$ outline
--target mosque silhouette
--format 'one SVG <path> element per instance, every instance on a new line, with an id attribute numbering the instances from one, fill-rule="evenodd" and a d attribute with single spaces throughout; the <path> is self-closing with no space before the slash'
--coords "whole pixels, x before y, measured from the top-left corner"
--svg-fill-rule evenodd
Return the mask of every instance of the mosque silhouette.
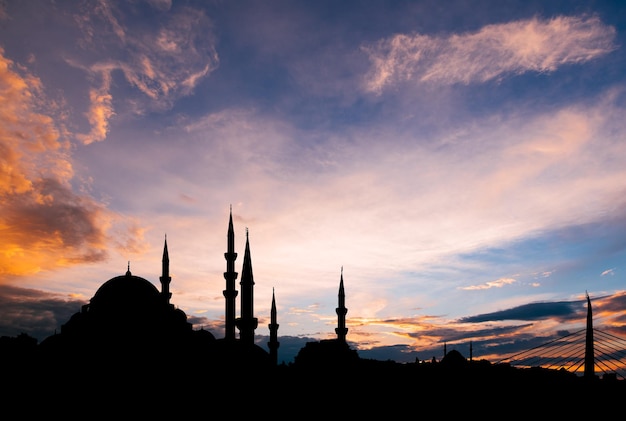
<path id="1" fill-rule="evenodd" d="M 259 325 L 254 313 L 254 283 L 249 237 L 247 228 L 244 256 L 241 269 L 240 290 L 236 289 L 237 272 L 235 266 L 238 254 L 235 250 L 235 238 L 231 206 L 227 232 L 226 270 L 224 276 L 226 286 L 222 293 L 225 299 L 225 337 L 219 338 L 204 328 L 195 330 L 183 310 L 171 303 L 169 250 L 166 237 L 164 242 L 160 283 L 160 291 L 147 279 L 132 274 L 129 265 L 125 274 L 110 279 L 100 286 L 92 298 L 61 327 L 60 331 L 43 340 L 39 346 L 42 355 L 53 355 L 56 361 L 63 360 L 80 361 L 92 371 L 92 362 L 110 362 L 114 365 L 106 367 L 106 372 L 117 371 L 121 368 L 136 371 L 145 363 L 149 364 L 143 369 L 150 369 L 167 355 L 170 359 L 175 356 L 183 360 L 193 359 L 194 355 L 202 358 L 205 364 L 221 367 L 227 365 L 237 372 L 253 373 L 270 370 L 278 365 L 279 329 L 274 291 L 272 293 L 268 348 L 269 352 L 255 342 L 255 331 Z M 336 360 L 343 363 L 358 359 L 357 352 L 347 344 L 345 293 L 342 268 L 339 283 L 336 338 L 307 343 L 296 356 L 294 363 L 312 365 L 328 364 Z M 240 316 L 236 317 L 236 300 L 240 298 Z"/>
<path id="2" fill-rule="evenodd" d="M 100 286 L 92 298 L 57 331 L 37 345 L 22 335 L 10 342 L 20 346 L 0 347 L 2 397 L 8 405 L 18 406 L 29 415 L 50 417 L 52 413 L 67 418 L 101 418 L 107 416 L 139 418 L 172 416 L 177 419 L 193 416 L 206 409 L 207 402 L 236 417 L 258 411 L 260 405 L 271 404 L 270 416 L 275 419 L 326 417 L 331 409 L 331 418 L 358 417 L 390 419 L 404 417 L 419 405 L 434 405 L 442 416 L 466 416 L 469 411 L 482 416 L 507 414 L 518 400 L 526 403 L 515 407 L 517 417 L 536 417 L 542 396 L 564 400 L 576 396 L 609 402 L 626 396 L 625 381 L 590 381 L 567 371 L 536 368 L 523 370 L 503 364 L 492 364 L 485 360 L 466 359 L 458 350 L 445 351 L 442 359 L 405 364 L 361 358 L 347 343 L 346 300 L 342 267 L 339 281 L 336 338 L 307 342 L 289 364 L 278 364 L 279 328 L 274 291 L 272 295 L 267 351 L 254 342 L 258 321 L 254 313 L 254 283 L 248 231 L 241 271 L 240 290 L 235 289 L 237 278 L 232 206 L 228 222 L 225 281 L 225 333 L 223 339 L 204 329 L 194 329 L 184 312 L 171 303 L 169 253 L 165 237 L 159 290 L 147 279 L 131 274 L 130 263 L 125 274 L 110 279 Z M 540 414 L 546 416 L 602 414 L 604 408 L 547 407 L 543 404 Z M 236 298 L 240 300 L 240 316 L 236 317 Z M 428 400 L 433 393 L 440 401 Z M 605 414 L 614 414 L 610 407 Z"/>

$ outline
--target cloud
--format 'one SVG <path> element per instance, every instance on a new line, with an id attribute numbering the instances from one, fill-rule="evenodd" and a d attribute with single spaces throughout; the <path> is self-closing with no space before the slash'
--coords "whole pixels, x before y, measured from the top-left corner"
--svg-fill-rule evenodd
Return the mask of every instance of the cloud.
<path id="1" fill-rule="evenodd" d="M 562 319 L 581 318 L 581 314 L 586 313 L 585 300 L 580 300 L 571 302 L 562 301 L 558 302 L 532 303 L 519 306 L 510 309 L 473 316 L 466 317 L 459 319 L 459 323 L 480 323 L 490 321 L 515 320 L 540 320 L 553 317 L 557 317 Z"/>
<path id="2" fill-rule="evenodd" d="M 399 34 L 362 47 L 371 60 L 372 67 L 365 80 L 365 91 L 379 93 L 388 86 L 399 82 L 410 81 L 440 85 L 482 83 L 512 74 L 517 75 L 529 72 L 552 72 L 564 65 L 582 63 L 613 51 L 616 47 L 613 42 L 616 32 L 615 28 L 603 24 L 597 16 L 559 16 L 551 19 L 534 18 L 506 23 L 488 25 L 473 33 L 456 34 L 436 37 L 418 34 Z"/>
<path id="3" fill-rule="evenodd" d="M 0 314 L 0 336 L 16 336 L 22 333 L 26 333 L 40 341 L 51 335 L 65 323 L 69 320 L 72 315 L 80 310 L 85 301 L 57 294 L 5 285 L 0 285 L 0 306 L 3 310 Z"/>
<path id="4" fill-rule="evenodd" d="M 211 21 L 203 11 L 186 7 L 171 9 L 168 2 L 152 2 L 154 9 L 151 14 L 136 9 L 137 5 L 130 3 L 113 4 L 101 1 L 97 6 L 74 20 L 84 35 L 82 43 L 84 48 L 99 54 L 90 57 L 98 57 L 96 61 L 87 62 L 85 57 L 68 59 L 67 63 L 85 70 L 98 86 L 91 87 L 89 95 L 90 106 L 86 115 L 91 127 L 90 131 L 77 137 L 85 144 L 105 140 L 108 130 L 109 120 L 118 113 L 114 109 L 123 107 L 134 114 L 142 114 L 147 110 L 164 110 L 170 108 L 175 100 L 190 94 L 201 80 L 218 67 L 219 61 Z M 124 95 L 125 103 L 118 99 L 110 85 L 115 71 L 121 72 L 126 82 L 137 90 L 140 96 Z M 151 24 L 124 26 L 131 16 L 154 19 Z"/>
<path id="5" fill-rule="evenodd" d="M 47 99 L 40 80 L 6 58 L 0 48 L 0 102 L 4 105 L 0 114 L 0 194 L 3 207 L 0 217 L 0 226 L 3 232 L 3 240 L 0 246 L 0 283 L 6 282 L 9 277 L 36 273 L 82 263 L 103 261 L 107 258 L 108 229 L 115 229 L 118 248 L 136 252 L 142 248 L 142 229 L 133 224 L 131 219 L 111 213 L 104 205 L 87 194 L 89 187 L 74 179 L 74 174 L 69 137 L 61 107 Z"/>
<path id="6" fill-rule="evenodd" d="M 109 92 L 109 88 L 110 78 L 108 74 L 104 74 L 104 86 L 98 89 L 90 89 L 89 95 L 90 105 L 89 109 L 86 115 L 91 127 L 90 133 L 84 134 L 78 134 L 77 137 L 83 144 L 87 145 L 94 142 L 105 140 L 107 136 L 109 128 L 109 120 L 114 114 L 112 103 L 112 97 Z"/>
<path id="7" fill-rule="evenodd" d="M 506 285 L 510 285 L 518 281 L 512 278 L 502 278 L 495 281 L 490 281 L 480 285 L 473 285 L 459 288 L 465 290 L 484 290 L 494 288 L 500 288 Z"/>
<path id="8" fill-rule="evenodd" d="M 304 133 L 284 121 L 247 109 L 226 109 L 184 126 L 184 131 L 170 134 L 177 142 L 164 142 L 158 151 L 168 157 L 163 182 L 154 185 L 154 194 L 145 193 L 141 200 L 157 207 L 171 198 L 159 197 L 165 183 L 195 199 L 194 208 L 202 210 L 198 224 L 215 208 L 215 203 L 228 204 L 235 197 L 235 214 L 249 219 L 254 249 L 260 264 L 273 268 L 269 278 L 289 279 L 295 276 L 283 265 L 285 260 L 297 261 L 309 271 L 346 266 L 365 279 L 382 279 L 388 271 L 414 273 L 445 261 L 448 270 L 464 270 L 458 254 L 478 252 L 488 247 L 504 247 L 560 229 L 606 219 L 624 187 L 623 150 L 615 134 L 622 130 L 617 115 L 621 109 L 607 102 L 573 105 L 541 114 L 505 115 L 477 120 L 458 136 L 440 143 L 417 134 L 406 135 L 392 131 L 361 129 L 329 134 L 326 142 L 317 141 L 318 133 Z M 497 279 L 518 278 L 501 267 L 502 273 L 451 287 L 492 288 L 505 283 L 492 283 Z M 384 293 L 360 300 L 358 307 L 379 314 L 391 305 L 377 305 L 384 296 L 390 303 L 399 304 Z M 128 167 L 140 165 L 145 173 L 158 158 L 155 150 L 142 151 L 145 164 L 135 162 L 133 153 L 115 158 L 117 163 L 128 158 Z M 556 270 L 537 261 L 525 271 L 540 272 Z M 303 280 L 293 285 L 294 296 L 307 286 L 320 284 Z M 332 289 L 336 278 L 332 275 L 324 277 Z M 442 284 L 432 283 L 421 288 L 444 288 Z M 196 172 L 204 175 L 197 185 L 193 182 Z M 185 162 L 182 151 L 196 158 Z M 289 287 L 286 280 L 280 288 L 283 295 Z M 307 250 L 316 250 L 315 255 L 307 254 Z M 207 185 L 221 187 L 207 190 Z M 461 275 L 456 279 L 472 279 Z"/>
<path id="9" fill-rule="evenodd" d="M 613 316 L 624 317 L 624 310 L 626 307 L 626 291 L 616 291 L 618 292 L 605 297 L 592 298 L 592 304 L 596 318 L 600 313 L 604 317 Z"/>
<path id="10" fill-rule="evenodd" d="M 104 213 L 101 207 L 89 197 L 74 194 L 71 189 L 70 181 L 73 176 L 72 164 L 69 158 L 69 142 L 63 140 L 64 127 L 51 116 L 37 111 L 45 105 L 54 112 L 54 104 L 46 104 L 39 79 L 27 73 L 3 56 L 0 49 L 0 102 L 4 105 L 0 114 L 0 168 L 0 193 L 3 205 L 0 225 L 3 229 L 3 240 L 0 249 L 0 281 L 3 276 L 38 272 L 43 269 L 66 264 L 70 261 L 92 261 L 102 259 L 106 254 L 103 247 L 104 232 L 102 224 Z"/>

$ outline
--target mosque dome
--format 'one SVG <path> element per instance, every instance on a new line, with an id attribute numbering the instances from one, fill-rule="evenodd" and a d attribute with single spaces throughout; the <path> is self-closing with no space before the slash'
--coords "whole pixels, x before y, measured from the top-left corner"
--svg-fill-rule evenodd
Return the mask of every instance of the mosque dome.
<path id="1" fill-rule="evenodd" d="M 459 351 L 455 350 L 450 350 L 452 351 L 447 352 L 441 361 L 443 365 L 455 368 L 461 367 L 467 364 L 467 361 L 463 355 Z"/>
<path id="2" fill-rule="evenodd" d="M 85 320 L 81 323 L 82 331 L 91 331 L 91 335 L 99 336 L 106 341 L 119 340 L 143 343 L 149 343 L 155 340 L 164 340 L 172 335 L 184 335 L 191 330 L 191 324 L 187 323 L 186 314 L 169 303 L 166 297 L 147 279 L 133 275 L 129 270 L 123 275 L 114 277 L 102 284 L 91 299 L 84 312 L 77 317 Z"/>
<path id="3" fill-rule="evenodd" d="M 94 313 L 112 313 L 130 312 L 132 313 L 150 311 L 157 311 L 161 307 L 162 301 L 161 295 L 157 288 L 149 281 L 141 277 L 133 275 L 129 269 L 125 275 L 114 277 L 102 284 L 90 301 L 89 310 Z"/>

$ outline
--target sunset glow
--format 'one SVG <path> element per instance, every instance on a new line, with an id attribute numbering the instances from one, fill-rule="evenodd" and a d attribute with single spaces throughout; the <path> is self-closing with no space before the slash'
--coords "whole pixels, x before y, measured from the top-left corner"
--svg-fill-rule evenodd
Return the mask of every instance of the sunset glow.
<path id="1" fill-rule="evenodd" d="M 258 342 L 266 345 L 272 292 L 277 303 L 281 359 L 292 359 L 288 345 L 335 336 L 337 293 L 341 273 L 345 282 L 347 339 L 364 357 L 410 361 L 442 356 L 444 346 L 478 358 L 497 359 L 585 327 L 586 292 L 594 305 L 595 326 L 626 337 L 626 142 L 625 9 L 616 2 L 453 2 L 445 8 L 436 1 L 293 1 L 253 2 L 138 1 L 0 2 L 0 305 L 0 335 L 29 334 L 41 340 L 54 333 L 108 280 L 129 270 L 159 286 L 163 245 L 167 236 L 172 277 L 170 301 L 185 312 L 195 327 L 223 337 L 226 234 L 231 206 L 239 272 L 248 229 L 254 276 Z"/>

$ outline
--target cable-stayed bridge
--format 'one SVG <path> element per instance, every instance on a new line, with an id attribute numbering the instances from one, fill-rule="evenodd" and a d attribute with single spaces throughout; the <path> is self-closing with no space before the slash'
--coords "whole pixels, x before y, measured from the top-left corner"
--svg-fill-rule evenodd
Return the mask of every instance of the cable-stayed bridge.
<path id="1" fill-rule="evenodd" d="M 499 362 L 522 368 L 539 367 L 550 369 L 562 369 L 580 374 L 585 376 L 586 352 L 586 328 L 555 340 L 521 352 L 500 361 Z M 626 339 L 621 338 L 594 328 L 593 333 L 594 340 L 593 345 L 593 374 L 599 376 L 612 375 L 621 380 L 626 380 Z"/>
<path id="2" fill-rule="evenodd" d="M 539 367 L 548 369 L 565 370 L 587 377 L 592 377 L 596 376 L 604 378 L 614 377 L 620 380 L 626 380 L 626 339 L 608 333 L 593 327 L 591 304 L 587 294 L 587 323 L 585 328 L 557 339 L 518 353 L 499 361 L 499 363 L 506 363 L 519 368 Z"/>

